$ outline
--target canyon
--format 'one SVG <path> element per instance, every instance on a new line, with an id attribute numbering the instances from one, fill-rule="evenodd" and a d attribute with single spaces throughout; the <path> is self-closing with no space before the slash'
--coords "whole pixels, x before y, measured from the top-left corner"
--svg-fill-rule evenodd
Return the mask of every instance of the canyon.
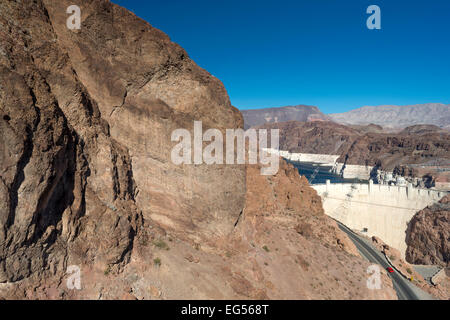
<path id="1" fill-rule="evenodd" d="M 449 132 L 432 125 L 414 125 L 401 130 L 393 131 L 374 125 L 343 125 L 330 122 L 292 122 L 266 124 L 258 127 L 269 129 L 280 128 L 280 150 L 268 148 L 267 151 L 280 156 L 296 165 L 301 172 L 308 166 L 308 179 L 321 197 L 325 213 L 363 237 L 376 238 L 379 243 L 383 243 L 380 251 L 387 252 L 386 259 L 392 256 L 396 257 L 395 264 L 406 278 L 416 267 L 407 263 L 416 264 L 420 271 L 437 268 L 441 282 L 432 286 L 426 285 L 421 274 L 414 274 L 415 284 L 431 294 L 444 300 L 448 299 L 448 229 L 448 192 L 450 188 L 449 169 L 450 153 L 448 148 Z M 335 183 L 314 181 L 317 173 L 335 181 Z"/>
<path id="2" fill-rule="evenodd" d="M 262 176 L 260 165 L 175 165 L 170 159 L 172 147 L 171 132 L 182 127 L 190 130 L 195 120 L 201 120 L 206 129 L 215 128 L 221 131 L 244 128 L 242 114 L 233 106 L 222 83 L 190 59 L 188 53 L 162 32 L 123 8 L 104 0 L 80 0 L 81 29 L 67 29 L 67 8 L 72 4 L 69 0 L 0 1 L 0 213 L 0 299 L 398 299 L 386 270 L 381 272 L 382 288 L 373 291 L 366 287 L 368 262 L 361 257 L 352 242 L 324 212 L 321 198 L 293 166 L 281 161 L 276 176 Z M 74 266 L 80 270 L 80 290 L 66 286 Z"/>
<path id="3" fill-rule="evenodd" d="M 436 187 L 447 191 L 450 187 L 450 173 L 449 169 L 450 157 L 450 133 L 434 126 L 424 125 L 412 126 L 404 129 L 399 132 L 387 132 L 380 127 L 375 125 L 363 126 L 348 126 L 331 122 L 307 122 L 290 121 L 286 122 L 266 124 L 255 128 L 274 129 L 280 129 L 279 154 L 293 161 L 310 161 L 324 164 L 332 167 L 334 172 L 346 178 L 367 180 L 371 178 L 375 181 L 392 180 L 397 177 L 404 177 L 404 186 L 408 181 L 419 187 Z"/>

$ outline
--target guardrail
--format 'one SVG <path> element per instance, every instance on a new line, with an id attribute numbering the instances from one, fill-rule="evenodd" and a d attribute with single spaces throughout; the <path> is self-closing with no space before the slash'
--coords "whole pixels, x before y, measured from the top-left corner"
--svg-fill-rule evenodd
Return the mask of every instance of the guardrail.
<path id="1" fill-rule="evenodd" d="M 446 277 L 446 275 L 445 268 L 442 268 L 432 276 L 430 281 L 433 285 L 437 285 L 442 279 Z"/>

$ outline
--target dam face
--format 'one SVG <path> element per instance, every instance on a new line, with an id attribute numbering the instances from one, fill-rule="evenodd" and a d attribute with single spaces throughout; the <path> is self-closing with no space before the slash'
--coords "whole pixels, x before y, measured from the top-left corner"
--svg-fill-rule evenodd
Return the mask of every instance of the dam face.
<path id="1" fill-rule="evenodd" d="M 316 185 L 312 186 L 322 198 L 324 210 L 327 215 L 341 222 L 353 230 L 361 231 L 369 237 L 376 236 L 383 240 L 387 244 L 392 247 L 398 249 L 404 258 L 407 246 L 405 240 L 406 236 L 407 224 L 417 212 L 438 201 L 445 196 L 447 192 L 424 189 L 418 189 L 411 186 L 393 186 L 373 184 L 371 180 L 369 184 L 331 184 L 328 180 L 326 184 Z"/>

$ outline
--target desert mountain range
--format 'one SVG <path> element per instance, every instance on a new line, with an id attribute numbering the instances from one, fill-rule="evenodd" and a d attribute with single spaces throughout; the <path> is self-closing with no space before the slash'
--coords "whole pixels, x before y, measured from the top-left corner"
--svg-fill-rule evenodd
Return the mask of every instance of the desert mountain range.
<path id="1" fill-rule="evenodd" d="M 389 128 L 403 128 L 414 125 L 427 124 L 443 127 L 450 127 L 450 105 L 435 103 L 423 104 L 404 106 L 392 106 L 388 105 L 378 106 L 368 106 L 342 113 L 330 114 L 331 119 L 336 122 L 346 124 L 366 125 L 370 124 L 374 124 Z"/>
<path id="2" fill-rule="evenodd" d="M 426 124 L 433 125 L 443 128 L 450 128 L 450 105 L 435 103 L 406 106 L 368 106 L 342 113 L 329 114 L 327 115 L 323 113 L 317 107 L 298 105 L 300 106 L 261 109 L 245 110 L 242 111 L 246 127 L 258 126 L 267 123 L 272 123 L 290 121 L 309 121 L 326 120 L 347 125 L 366 125 L 373 124 L 381 126 L 386 129 L 402 129 L 409 126 Z"/>

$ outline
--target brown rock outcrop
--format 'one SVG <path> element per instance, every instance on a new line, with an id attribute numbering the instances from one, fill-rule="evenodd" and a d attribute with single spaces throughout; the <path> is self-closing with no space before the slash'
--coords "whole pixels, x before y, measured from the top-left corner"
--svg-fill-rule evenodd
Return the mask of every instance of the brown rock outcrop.
<path id="1" fill-rule="evenodd" d="M 245 189 L 245 170 L 238 166 L 194 166 L 182 167 L 174 165 L 170 160 L 172 130 L 180 128 L 192 129 L 194 120 L 202 120 L 205 130 L 210 127 L 221 129 L 243 126 L 241 115 L 231 104 L 223 84 L 193 62 L 182 48 L 171 41 L 166 35 L 122 8 L 105 1 L 81 1 L 82 27 L 78 33 L 70 30 L 64 25 L 67 18 L 66 9 L 70 1 L 45 1 L 58 40 L 72 62 L 76 74 L 98 105 L 103 118 L 108 122 L 111 137 L 127 148 L 133 161 L 134 192 L 137 205 L 142 209 L 144 217 L 149 218 L 172 230 L 183 230 L 183 234 L 195 239 L 204 234 L 208 238 L 229 232 L 229 227 L 243 209 Z"/>
<path id="2" fill-rule="evenodd" d="M 2 116 L 0 126 L 2 142 L 0 146 L 1 205 L 0 216 L 0 282 L 17 281 L 30 276 L 39 277 L 43 274 L 52 275 L 63 270 L 67 264 L 98 262 L 118 267 L 129 258 L 134 237 L 141 222 L 140 214 L 134 203 L 131 157 L 126 149 L 110 136 L 107 123 L 102 118 L 96 102 L 79 80 L 66 54 L 60 47 L 48 16 L 48 11 L 42 2 L 17 2 L 9 1 L 0 3 L 0 36 L 2 40 L 0 59 L 0 112 Z"/>
<path id="3" fill-rule="evenodd" d="M 84 1 L 80 3 L 82 14 L 82 29 L 73 31 L 66 27 L 68 1 L 39 1 L 22 3 L 10 1 L 0 3 L 0 16 L 2 47 L 0 58 L 1 98 L 1 191 L 2 205 L 0 216 L 0 281 L 16 281 L 35 273 L 73 263 L 101 258 L 104 264 L 118 264 L 128 256 L 142 218 L 152 220 L 191 239 L 205 238 L 214 243 L 214 236 L 228 233 L 243 208 L 245 191 L 245 168 L 234 166 L 205 166 L 177 167 L 170 162 L 170 133 L 176 128 L 191 128 L 195 119 L 201 119 L 206 127 L 233 128 L 243 125 L 241 115 L 232 107 L 222 84 L 190 60 L 184 50 L 170 41 L 168 37 L 124 9 L 105 1 Z"/>
<path id="4" fill-rule="evenodd" d="M 406 240 L 407 246 L 406 255 L 406 259 L 409 263 L 430 265 L 435 264 L 445 267 L 449 267 L 450 257 L 450 194 L 442 199 L 439 203 L 428 207 L 418 212 L 411 220 L 408 225 Z"/>
<path id="5" fill-rule="evenodd" d="M 382 270 L 382 290 L 370 290 L 366 287 L 368 262 L 358 256 L 353 245 L 332 221 L 323 214 L 320 204 L 320 198 L 292 166 L 282 162 L 280 170 L 276 176 L 270 177 L 261 176 L 258 166 L 247 166 L 247 184 L 246 207 L 230 234 L 217 241 L 216 246 L 205 249 L 202 243 L 190 244 L 171 235 L 146 226 L 147 230 L 141 230 L 135 241 L 130 261 L 120 271 L 104 269 L 98 264 L 86 264 L 82 266 L 82 290 L 67 290 L 64 280 L 48 280 L 38 285 L 29 278 L 5 288 L 0 285 L 0 295 L 9 298 L 126 299 L 321 299 L 395 299 L 396 295 L 386 272 Z M 308 226 L 309 233 L 303 232 L 299 225 Z M 262 195 L 264 202 L 258 200 Z"/>
<path id="6" fill-rule="evenodd" d="M 355 255 L 359 255 L 355 246 L 338 227 L 336 223 L 325 215 L 322 206 L 321 198 L 317 194 L 315 190 L 310 187 L 306 178 L 299 175 L 297 169 L 281 160 L 279 173 L 272 177 L 266 177 L 257 174 L 258 167 L 249 167 L 247 171 L 247 199 L 244 214 L 245 219 L 258 221 L 258 217 L 265 217 L 269 220 L 273 219 L 281 224 L 289 224 L 293 230 L 307 239 L 314 238 L 320 239 L 322 243 L 332 247 L 336 247 Z"/>

